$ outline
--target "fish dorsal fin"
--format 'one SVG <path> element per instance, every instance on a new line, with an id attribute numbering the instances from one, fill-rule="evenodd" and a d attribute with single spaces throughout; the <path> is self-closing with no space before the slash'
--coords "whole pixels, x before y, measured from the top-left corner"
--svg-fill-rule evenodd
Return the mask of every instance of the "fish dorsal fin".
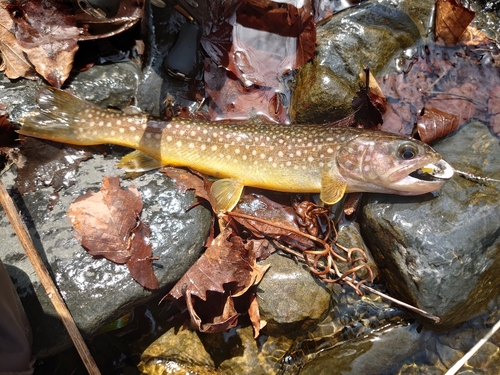
<path id="1" fill-rule="evenodd" d="M 241 196 L 244 186 L 236 180 L 229 178 L 224 178 L 226 179 L 221 179 L 214 182 L 211 187 L 211 192 L 215 199 L 216 203 L 216 212 L 219 213 L 230 211 L 235 207 L 239 200 Z"/>
<path id="2" fill-rule="evenodd" d="M 342 198 L 345 193 L 347 186 L 346 182 L 333 177 L 332 175 L 324 171 L 322 173 L 321 187 L 320 198 L 324 203 L 329 204 L 334 204 L 338 202 Z"/>
<path id="3" fill-rule="evenodd" d="M 143 172 L 162 167 L 164 164 L 148 155 L 136 150 L 124 156 L 117 165 L 119 167 L 124 169 L 128 172 Z"/>

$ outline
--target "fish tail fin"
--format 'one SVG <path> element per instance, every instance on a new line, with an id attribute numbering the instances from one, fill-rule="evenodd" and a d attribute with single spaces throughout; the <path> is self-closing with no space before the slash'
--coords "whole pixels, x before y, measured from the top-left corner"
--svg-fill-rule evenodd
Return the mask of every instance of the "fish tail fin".
<path id="1" fill-rule="evenodd" d="M 77 145 L 92 145 L 105 143 L 105 140 L 99 138 L 99 132 L 92 132 L 90 128 L 98 119 L 105 110 L 96 105 L 79 98 L 64 91 L 50 87 L 45 87 L 39 90 L 37 101 L 38 100 L 40 111 L 32 114 L 21 120 L 22 126 L 18 133 L 23 135 Z"/>

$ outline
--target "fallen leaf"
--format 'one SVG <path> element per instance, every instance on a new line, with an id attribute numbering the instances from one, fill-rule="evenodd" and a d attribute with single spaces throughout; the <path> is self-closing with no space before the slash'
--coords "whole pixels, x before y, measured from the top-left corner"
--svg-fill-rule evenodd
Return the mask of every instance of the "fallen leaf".
<path id="1" fill-rule="evenodd" d="M 293 248 L 301 250 L 301 251 L 314 248 L 314 243 L 309 239 L 294 232 L 300 230 L 297 221 L 297 217 L 292 207 L 285 207 L 271 200 L 264 196 L 255 194 L 253 195 L 247 195 L 243 197 L 233 211 L 239 213 L 265 220 L 272 223 L 273 225 L 266 224 L 258 221 L 233 216 L 232 218 L 249 230 L 252 234 L 258 238 L 262 238 L 266 237 L 281 241 Z"/>
<path id="2" fill-rule="evenodd" d="M 38 186 L 52 186 L 57 193 L 61 188 L 70 186 L 74 184 L 80 162 L 88 159 L 92 155 L 89 151 L 59 143 L 41 140 L 29 137 L 28 136 L 21 148 L 20 152 L 28 162 L 21 168 L 18 171 L 15 182 L 15 186 L 22 195 L 36 190 Z"/>
<path id="3" fill-rule="evenodd" d="M 201 42 L 211 61 L 206 63 L 205 74 L 206 88 L 215 106 L 211 108 L 212 120 L 232 118 L 246 119 L 255 115 L 265 116 L 268 120 L 281 123 L 290 122 L 284 105 L 289 101 L 290 92 L 286 81 L 292 77 L 286 77 L 313 57 L 315 52 L 316 29 L 310 2 L 301 3 L 301 9 L 292 5 L 263 0 L 249 0 L 242 2 L 236 11 L 235 17 L 227 17 L 233 21 L 220 24 L 214 29 L 204 28 L 204 36 Z"/>
<path id="4" fill-rule="evenodd" d="M 141 285 L 145 288 L 151 290 L 158 289 L 159 286 L 158 281 L 154 273 L 151 265 L 152 255 L 152 247 L 150 242 L 151 232 L 150 228 L 141 221 L 139 220 L 137 227 L 132 230 L 132 238 L 130 246 L 131 250 L 131 257 L 126 263 L 132 277 Z"/>
<path id="5" fill-rule="evenodd" d="M 442 137 L 458 129 L 459 125 L 458 116 L 454 114 L 442 111 L 436 108 L 430 107 L 426 107 L 423 115 L 418 119 L 417 128 L 421 141 L 428 143 Z"/>
<path id="6" fill-rule="evenodd" d="M 15 131 L 14 125 L 8 120 L 7 115 L 0 115 L 0 148 L 19 146 L 18 140 L 19 136 Z"/>
<path id="7" fill-rule="evenodd" d="M 236 309 L 233 299 L 241 296 L 260 281 L 268 267 L 256 265 L 256 257 L 253 250 L 245 247 L 241 238 L 232 234 L 231 229 L 227 228 L 215 238 L 212 244 L 164 298 L 173 299 L 179 304 L 187 306 L 192 324 L 203 332 L 216 332 L 225 330 L 235 325 L 240 314 Z"/>
<path id="8" fill-rule="evenodd" d="M 139 191 L 134 186 L 130 186 L 127 191 L 120 188 L 120 181 L 118 177 L 105 177 L 100 191 L 96 193 L 90 190 L 75 200 L 70 206 L 68 213 L 68 218 L 76 231 L 75 235 L 82 245 L 93 256 L 105 258 L 119 264 L 127 264 L 133 278 L 146 288 L 154 289 L 159 286 L 152 270 L 151 260 L 152 256 L 152 247 L 149 241 L 150 230 L 138 219 L 143 207 Z"/>
<path id="9" fill-rule="evenodd" d="M 177 168 L 171 167 L 164 167 L 158 170 L 163 173 L 176 182 L 178 189 L 183 192 L 187 190 L 194 190 L 196 197 L 200 198 L 204 200 L 209 203 L 215 213 L 215 202 L 214 198 L 210 192 L 210 184 L 206 177 L 196 172 L 190 172 L 184 169 Z"/>
<path id="10" fill-rule="evenodd" d="M 61 87 L 70 74 L 74 56 L 78 48 L 77 40 L 80 32 L 75 23 L 74 18 L 63 10 L 61 3 L 45 0 L 32 1 L 26 2 L 8 1 L 2 0 L 0 4 L 0 49 L 4 58 L 5 74 L 12 79 L 22 77 L 31 79 L 35 78 L 34 70 L 47 80 L 52 86 Z"/>
<path id="11" fill-rule="evenodd" d="M 373 77 L 368 68 L 365 68 L 364 72 L 360 73 L 360 77 L 365 84 L 365 86 L 357 92 L 356 96 L 352 99 L 352 106 L 355 111 L 355 121 L 364 128 L 377 128 L 383 123 L 382 114 L 386 112 L 387 106 L 387 101 L 374 77 Z"/>
<path id="12" fill-rule="evenodd" d="M 435 30 L 436 38 L 441 38 L 445 43 L 450 45 L 458 42 L 467 27 L 473 19 L 475 15 L 475 12 L 458 3 L 454 0 L 436 0 L 436 23 Z"/>

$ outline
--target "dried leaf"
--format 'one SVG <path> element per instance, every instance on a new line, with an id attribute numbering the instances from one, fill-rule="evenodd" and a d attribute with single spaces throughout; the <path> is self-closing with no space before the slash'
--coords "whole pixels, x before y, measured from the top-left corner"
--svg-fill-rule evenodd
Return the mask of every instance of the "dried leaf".
<path id="1" fill-rule="evenodd" d="M 67 187 L 74 184 L 78 168 L 80 162 L 86 160 L 91 157 L 91 153 L 85 150 L 59 143 L 34 139 L 36 138 L 27 137 L 19 152 L 25 157 L 28 162 L 25 166 L 19 169 L 17 174 L 15 183 L 17 188 L 21 194 L 35 191 L 39 185 L 48 186 L 52 186 L 55 191 L 59 191 L 62 187 Z"/>
<path id="2" fill-rule="evenodd" d="M 52 86 L 60 87 L 68 77 L 72 67 L 74 55 L 78 49 L 77 43 L 79 31 L 72 16 L 64 12 L 60 3 L 44 0 L 24 2 L 9 2 L 4 0 L 0 2 L 0 49 L 4 58 L 6 75 L 12 79 L 20 77 L 35 78 L 34 70 L 48 81 Z"/>
<path id="3" fill-rule="evenodd" d="M 450 45 L 457 43 L 467 27 L 473 19 L 475 15 L 475 12 L 458 3 L 454 0 L 436 0 L 436 38 L 441 38 L 445 43 Z"/>
<path id="4" fill-rule="evenodd" d="M 355 111 L 355 121 L 364 128 L 379 128 L 377 127 L 383 124 L 382 115 L 386 110 L 387 102 L 380 88 L 375 79 L 370 72 L 367 67 L 364 72 L 360 73 L 360 77 L 366 85 L 356 93 L 358 94 L 352 99 L 352 106 Z"/>
<path id="5" fill-rule="evenodd" d="M 299 67 L 313 57 L 315 51 L 316 31 L 310 2 L 298 9 L 295 5 L 278 3 L 266 0 L 249 0 L 243 2 L 236 12 L 235 21 L 225 23 L 214 29 L 205 30 L 202 46 L 212 61 L 206 64 L 205 81 L 207 90 L 216 108 L 211 107 L 212 121 L 227 118 L 237 118 L 244 119 L 257 114 L 265 116 L 269 120 L 282 123 L 290 121 L 281 101 L 287 102 L 290 94 L 282 76 Z"/>
<path id="6" fill-rule="evenodd" d="M 164 298 L 175 299 L 179 303 L 185 303 L 187 307 L 193 324 L 202 332 L 214 332 L 224 330 L 234 325 L 240 313 L 234 307 L 233 298 L 240 297 L 251 287 L 259 282 L 267 269 L 267 266 L 257 266 L 255 253 L 250 249 L 245 248 L 241 238 L 231 234 L 231 230 L 227 227 L 213 242 L 209 248 L 176 284 Z"/>
<path id="7" fill-rule="evenodd" d="M 245 195 L 235 208 L 234 212 L 256 217 L 273 223 L 275 225 L 270 225 L 257 221 L 237 217 L 233 217 L 236 221 L 252 232 L 252 234 L 258 238 L 266 237 L 275 239 L 283 242 L 296 249 L 303 250 L 314 248 L 314 243 L 309 239 L 288 229 L 289 228 L 298 231 L 299 229 L 295 212 L 292 207 L 285 207 L 261 195 Z"/>
<path id="8" fill-rule="evenodd" d="M 417 124 L 417 129 L 421 140 L 427 143 L 442 137 L 458 129 L 459 125 L 458 116 L 432 107 L 426 108 L 423 116 L 420 117 Z"/>
<path id="9" fill-rule="evenodd" d="M 14 125 L 8 120 L 7 115 L 0 115 L 0 148 L 8 147 L 12 147 L 19 146 L 18 140 L 19 136 L 15 131 Z"/>
<path id="10" fill-rule="evenodd" d="M 145 288 L 152 290 L 158 289 L 159 286 L 158 281 L 154 273 L 151 265 L 152 255 L 152 247 L 150 242 L 151 230 L 141 221 L 140 221 L 135 229 L 134 227 L 130 248 L 132 253 L 130 258 L 127 263 L 126 263 L 132 277 L 141 285 Z"/>
<path id="11" fill-rule="evenodd" d="M 215 213 L 215 202 L 214 198 L 210 192 L 210 184 L 208 180 L 202 175 L 195 172 L 192 173 L 183 169 L 171 167 L 165 167 L 158 170 L 165 174 L 170 178 L 175 181 L 177 185 L 179 190 L 183 192 L 187 190 L 194 190 L 196 197 L 200 198 L 206 201 L 211 205 L 212 209 Z"/>
<path id="12" fill-rule="evenodd" d="M 105 177 L 100 191 L 96 193 L 90 190 L 75 200 L 70 206 L 68 213 L 70 221 L 77 232 L 76 236 L 92 256 L 102 256 L 116 263 L 123 264 L 131 258 L 131 235 L 137 224 L 137 220 L 143 206 L 139 191 L 133 185 L 127 190 L 120 189 L 119 177 Z"/>
<path id="13" fill-rule="evenodd" d="M 152 269 L 151 261 L 152 255 L 152 247 L 149 241 L 150 230 L 138 219 L 143 206 L 140 194 L 134 186 L 130 186 L 128 190 L 120 189 L 120 181 L 118 177 L 105 177 L 100 191 L 96 193 L 90 190 L 75 200 L 70 206 L 68 213 L 68 218 L 76 231 L 75 235 L 84 247 L 88 250 L 91 255 L 105 258 L 119 264 L 127 264 L 133 278 L 147 289 L 155 289 L 159 286 Z"/>

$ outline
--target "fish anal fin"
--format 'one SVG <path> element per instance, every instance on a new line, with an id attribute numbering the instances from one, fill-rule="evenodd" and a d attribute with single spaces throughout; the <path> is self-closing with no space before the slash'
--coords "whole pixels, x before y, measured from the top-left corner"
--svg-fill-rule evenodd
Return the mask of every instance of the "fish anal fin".
<path id="1" fill-rule="evenodd" d="M 137 150 L 124 156 L 117 165 L 118 167 L 122 168 L 127 172 L 143 172 L 162 167 L 165 165 L 156 159 Z"/>
<path id="2" fill-rule="evenodd" d="M 216 212 L 219 213 L 230 211 L 235 207 L 239 200 L 241 196 L 244 187 L 241 183 L 234 179 L 229 178 L 226 178 L 215 181 L 212 185 L 211 188 L 212 195 L 214 196 L 216 203 Z"/>
<path id="3" fill-rule="evenodd" d="M 334 204 L 338 202 L 344 195 L 348 184 L 344 181 L 334 177 L 330 174 L 323 172 L 322 174 L 321 187 L 320 198 L 324 203 L 329 204 Z"/>

